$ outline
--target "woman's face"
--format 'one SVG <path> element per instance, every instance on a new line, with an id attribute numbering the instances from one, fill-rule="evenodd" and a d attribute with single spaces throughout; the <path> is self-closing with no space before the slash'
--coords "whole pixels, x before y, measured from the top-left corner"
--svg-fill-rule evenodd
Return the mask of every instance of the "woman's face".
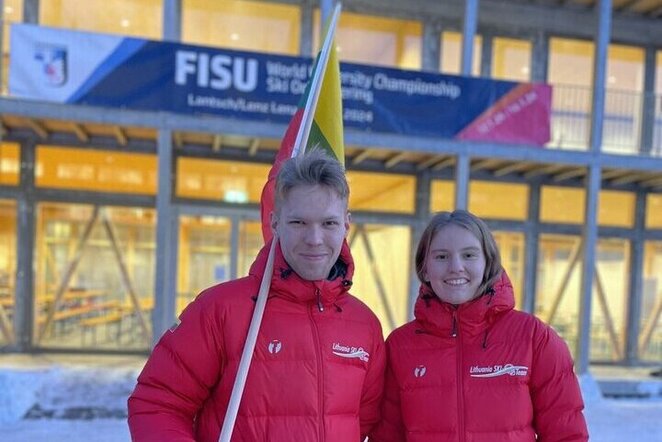
<path id="1" fill-rule="evenodd" d="M 442 301 L 457 305 L 471 300 L 478 296 L 477 290 L 481 283 L 485 272 L 486 263 L 483 249 L 478 239 L 469 230 L 456 225 L 450 224 L 439 230 L 433 238 L 426 257 L 424 277 L 430 284 L 434 292 Z"/>

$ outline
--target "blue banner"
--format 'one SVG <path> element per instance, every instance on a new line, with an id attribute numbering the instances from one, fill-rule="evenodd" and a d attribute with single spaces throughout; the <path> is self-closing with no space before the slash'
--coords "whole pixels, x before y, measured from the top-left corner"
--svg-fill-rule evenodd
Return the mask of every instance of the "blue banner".
<path id="1" fill-rule="evenodd" d="M 231 118 L 287 124 L 296 109 L 309 77 L 312 59 L 153 41 L 19 24 L 12 26 L 9 92 L 12 96 L 67 103 L 191 114 L 212 114 Z M 403 70 L 341 62 L 344 127 L 366 131 L 447 138 L 482 139 L 543 144 L 549 139 L 550 86 Z"/>

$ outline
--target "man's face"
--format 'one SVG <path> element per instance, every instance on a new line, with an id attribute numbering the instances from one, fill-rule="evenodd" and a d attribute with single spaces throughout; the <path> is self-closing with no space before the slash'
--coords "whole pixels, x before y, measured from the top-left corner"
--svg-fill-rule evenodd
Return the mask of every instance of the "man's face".
<path id="1" fill-rule="evenodd" d="M 317 185 L 313 186 L 301 185 L 292 188 L 282 202 L 278 211 L 271 214 L 271 225 L 280 242 L 281 249 L 287 262 L 298 275 L 306 280 L 321 280 L 327 278 L 340 253 L 343 241 L 349 228 L 349 214 L 347 210 L 347 202 L 339 197 L 335 191 L 329 187 Z"/>

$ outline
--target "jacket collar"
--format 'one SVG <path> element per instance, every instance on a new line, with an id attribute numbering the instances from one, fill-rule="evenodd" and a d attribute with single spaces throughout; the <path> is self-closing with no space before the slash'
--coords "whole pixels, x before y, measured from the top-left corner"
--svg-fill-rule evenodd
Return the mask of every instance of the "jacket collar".
<path id="1" fill-rule="evenodd" d="M 437 335 L 446 336 L 451 336 L 453 329 L 453 316 L 458 323 L 460 331 L 471 335 L 479 333 L 490 326 L 499 315 L 514 308 L 514 297 L 512 285 L 505 271 L 503 269 L 500 278 L 496 281 L 491 290 L 487 290 L 484 294 L 473 300 L 457 306 L 441 301 L 427 284 L 421 284 L 418 298 L 415 305 L 415 316 L 417 324 L 426 332 Z"/>
<path id="2" fill-rule="evenodd" d="M 349 291 L 352 284 L 352 279 L 354 268 L 354 264 L 349 247 L 346 240 L 344 240 L 339 257 L 332 271 L 335 275 L 334 280 L 324 280 L 310 281 L 302 279 L 289 265 L 282 254 L 280 243 L 276 244 L 273 273 L 271 281 L 270 296 L 276 296 L 296 302 L 306 303 L 311 301 L 320 302 L 326 306 L 333 304 L 339 297 Z M 260 251 L 250 269 L 249 275 L 261 281 L 272 240 L 270 240 Z"/>

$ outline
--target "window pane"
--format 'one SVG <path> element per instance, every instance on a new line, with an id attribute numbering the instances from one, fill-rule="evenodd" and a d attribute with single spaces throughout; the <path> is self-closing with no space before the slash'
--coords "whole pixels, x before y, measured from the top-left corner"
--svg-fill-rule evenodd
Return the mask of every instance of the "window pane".
<path id="1" fill-rule="evenodd" d="M 350 171 L 349 171 L 347 177 L 351 191 L 349 205 L 350 210 L 363 211 L 378 211 L 402 213 L 414 213 L 415 178 L 411 176 Z"/>
<path id="2" fill-rule="evenodd" d="M 584 149 L 588 146 L 590 122 L 589 118 L 591 106 L 591 90 L 593 70 L 593 59 L 594 47 L 592 42 L 555 38 L 550 38 L 549 52 L 548 82 L 554 84 L 552 102 L 552 140 L 550 144 L 557 147 L 576 149 Z"/>
<path id="3" fill-rule="evenodd" d="M 0 185 L 18 185 L 20 178 L 20 148 L 18 144 L 12 143 L 0 143 Z"/>
<path id="4" fill-rule="evenodd" d="M 636 198 L 634 194 L 627 192 L 602 190 L 599 195 L 598 212 L 598 221 L 599 225 L 620 227 L 634 227 L 634 217 Z"/>
<path id="5" fill-rule="evenodd" d="M 644 68 L 644 49 L 640 48 L 618 45 L 610 45 L 608 53 L 604 127 L 603 132 L 603 151 L 632 154 L 638 153 L 641 121 L 641 114 Z"/>
<path id="6" fill-rule="evenodd" d="M 471 181 L 469 187 L 469 211 L 480 217 L 496 219 L 503 219 L 526 220 L 528 216 L 528 186 L 519 184 L 502 183 L 482 181 Z"/>
<path id="7" fill-rule="evenodd" d="M 662 194 L 650 194 L 647 196 L 646 211 L 646 228 L 662 228 Z"/>
<path id="8" fill-rule="evenodd" d="M 35 264 L 35 342 L 37 346 L 65 348 L 146 349 L 151 345 L 151 312 L 154 306 L 155 254 L 155 210 L 139 208 L 97 207 L 86 205 L 40 203 L 37 209 Z"/>
<path id="9" fill-rule="evenodd" d="M 61 188 L 78 190 L 83 189 L 91 191 L 129 193 L 155 195 L 157 184 L 156 169 L 157 159 L 155 155 L 147 154 L 123 153 L 60 147 L 51 147 L 39 146 L 37 150 L 36 169 L 36 185 L 40 187 Z"/>
<path id="10" fill-rule="evenodd" d="M 625 326 L 627 308 L 630 252 L 629 241 L 621 239 L 609 239 L 601 238 L 598 242 L 592 303 L 591 316 L 591 335 L 590 356 L 592 360 L 600 360 L 619 361 L 624 358 Z"/>
<path id="11" fill-rule="evenodd" d="M 77 30 L 82 30 L 142 37 L 153 39 L 160 39 L 162 35 L 162 19 L 163 13 L 161 0 L 115 0 L 111 2 L 103 0 L 87 0 L 83 8 L 79 0 L 53 0 L 51 1 L 41 1 L 39 5 L 40 24 Z"/>
<path id="12" fill-rule="evenodd" d="M 645 243 L 643 295 L 641 306 L 639 345 L 639 357 L 645 360 L 659 362 L 662 358 L 662 247 L 662 242 L 658 241 L 651 241 Z"/>
<path id="13" fill-rule="evenodd" d="M 498 37 L 493 39 L 492 77 L 499 79 L 528 82 L 530 75 L 531 57 L 532 45 L 530 41 Z"/>
<path id="14" fill-rule="evenodd" d="M 258 253 L 264 245 L 261 226 L 261 222 L 257 221 L 242 221 L 240 225 L 239 250 L 238 259 L 238 276 L 240 277 L 248 275 L 251 266 L 255 260 Z"/>
<path id="15" fill-rule="evenodd" d="M 433 180 L 431 184 L 430 212 L 434 213 L 442 211 L 453 211 L 455 206 L 455 184 L 453 181 L 439 180 Z"/>
<path id="16" fill-rule="evenodd" d="M 177 161 L 177 185 L 176 193 L 178 197 L 217 200 L 235 203 L 258 203 L 271 166 L 257 164 L 179 157 Z"/>
<path id="17" fill-rule="evenodd" d="M 335 36 L 340 62 L 354 62 L 373 65 L 389 66 L 412 69 L 420 69 L 421 63 L 421 40 L 422 28 L 419 22 L 361 15 L 347 12 L 342 12 Z M 317 52 L 319 48 L 319 11 L 315 13 L 314 30 L 314 42 L 313 51 Z"/>
<path id="18" fill-rule="evenodd" d="M 558 187 L 552 186 L 542 186 L 541 191 L 541 197 L 540 220 L 544 222 L 561 223 L 580 224 L 584 222 L 585 199 L 585 193 L 583 189 Z"/>
<path id="19" fill-rule="evenodd" d="M 263 52 L 295 55 L 299 54 L 300 28 L 301 15 L 299 6 L 275 4 L 269 4 L 264 2 L 229 0 L 220 1 L 214 0 L 183 0 L 182 40 L 188 43 Z"/>
<path id="20" fill-rule="evenodd" d="M 495 231 L 493 234 L 499 249 L 502 261 L 502 265 L 506 271 L 513 285 L 516 304 L 516 308 L 522 309 L 523 292 L 524 282 L 524 234 L 516 232 Z"/>
<path id="21" fill-rule="evenodd" d="M 349 236 L 350 245 L 356 268 L 361 270 L 355 272 L 351 293 L 367 304 L 379 318 L 385 335 L 395 328 L 406 323 L 409 303 L 409 272 L 402 269 L 409 269 L 410 241 L 410 228 L 406 226 L 397 226 L 366 224 L 352 224 Z"/>
<path id="22" fill-rule="evenodd" d="M 17 219 L 16 204 L 14 201 L 0 200 L 0 348 L 4 347 L 14 342 L 13 316 L 15 301 L 15 286 L 17 238 Z"/>
<path id="23" fill-rule="evenodd" d="M 179 226 L 180 247 L 178 253 L 178 281 L 176 311 L 178 315 L 202 290 L 215 284 L 231 279 L 230 269 L 231 251 L 231 220 L 225 217 L 215 216 L 181 216 Z"/>
<path id="24" fill-rule="evenodd" d="M 536 315 L 545 322 L 552 325 L 570 346 L 571 351 L 575 350 L 577 341 L 579 298 L 581 279 L 581 262 L 578 258 L 581 242 L 579 237 L 575 236 L 543 234 L 540 236 L 539 261 L 537 273 L 536 306 Z"/>
<path id="25" fill-rule="evenodd" d="M 460 74 L 461 70 L 462 50 L 462 34 L 457 32 L 442 32 L 440 62 L 442 72 L 450 74 Z M 481 36 L 474 36 L 474 45 L 472 53 L 472 75 L 476 76 L 480 76 L 480 66 L 482 47 L 482 40 Z"/>

